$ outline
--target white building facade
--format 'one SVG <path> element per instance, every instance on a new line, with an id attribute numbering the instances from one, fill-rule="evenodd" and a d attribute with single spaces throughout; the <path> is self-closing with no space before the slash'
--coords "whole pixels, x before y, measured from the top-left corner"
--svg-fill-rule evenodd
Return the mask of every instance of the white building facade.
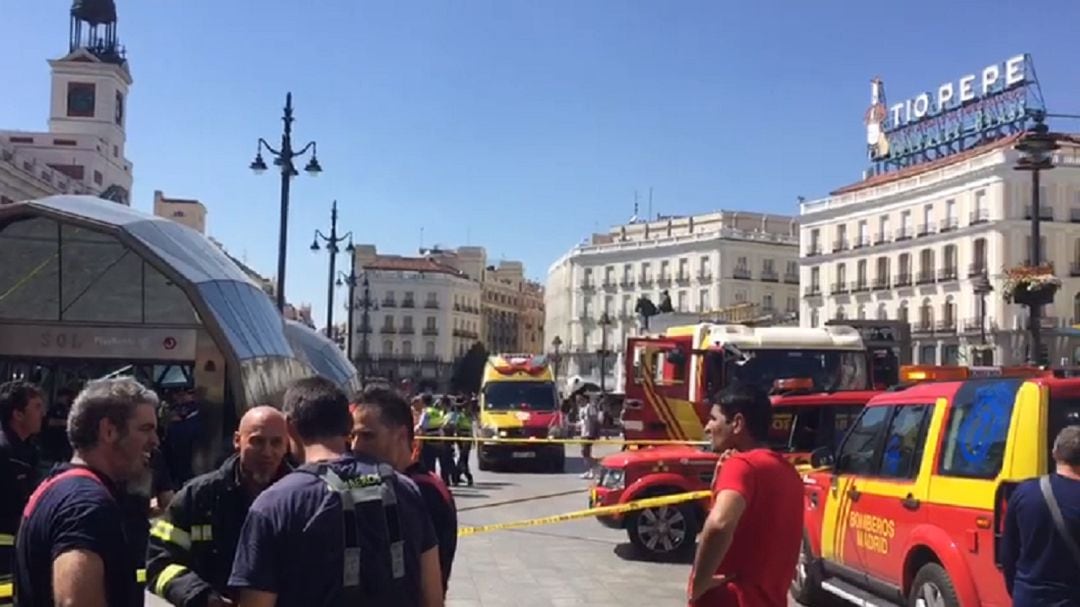
<path id="1" fill-rule="evenodd" d="M 1014 148 L 1018 135 L 967 152 L 889 174 L 885 173 L 840 190 L 826 199 L 801 204 L 801 325 L 814 328 L 833 318 L 905 319 L 912 324 L 913 362 L 926 364 L 1017 364 L 1025 361 L 1028 341 L 1027 307 L 1006 303 L 1001 295 L 1006 269 L 1031 263 L 1031 172 L 1015 170 L 1019 154 Z M 1080 146 L 1073 138 L 1062 137 L 1060 150 L 1054 154 L 1054 170 L 1041 172 L 1040 206 L 1042 260 L 1053 263 L 1063 282 L 1054 302 L 1042 310 L 1043 343 L 1053 364 L 1073 356 L 1074 340 L 1071 327 L 1080 320 Z M 984 276 L 994 290 L 984 297 L 976 289 Z"/>
<path id="2" fill-rule="evenodd" d="M 406 257 L 377 254 L 374 246 L 360 245 L 355 251 L 358 280 L 352 313 L 355 334 L 351 359 L 371 377 L 379 376 L 390 380 L 408 379 L 433 381 L 441 385 L 448 381 L 453 363 L 480 339 L 481 323 L 480 307 L 481 285 L 460 271 L 429 257 Z M 367 295 L 361 282 L 367 278 Z"/>
<path id="3" fill-rule="evenodd" d="M 599 384 L 601 351 L 606 344 L 606 387 L 617 390 L 625 339 L 640 332 L 639 319 L 635 311 L 639 298 L 645 296 L 658 306 L 666 292 L 675 311 L 705 315 L 739 304 L 756 304 L 762 313 L 798 313 L 798 223 L 793 217 L 720 210 L 714 213 L 680 217 L 665 217 L 652 221 L 637 221 L 614 227 L 609 233 L 593 235 L 590 241 L 569 251 L 550 267 L 545 292 L 545 342 L 550 350 L 557 337 L 560 345 L 560 369 L 567 378 L 577 376 Z M 600 321 L 605 313 L 610 323 L 605 327 Z"/>
<path id="4" fill-rule="evenodd" d="M 132 164 L 125 156 L 126 101 L 132 80 L 127 61 L 117 38 L 115 9 L 110 7 L 111 14 L 103 14 L 90 7 L 76 7 L 71 24 L 69 52 L 62 58 L 49 61 L 52 76 L 48 132 L 0 130 L 0 204 L 60 193 L 94 194 L 122 204 L 129 204 L 132 185 Z M 88 11 L 86 15 L 78 14 L 80 10 Z"/>

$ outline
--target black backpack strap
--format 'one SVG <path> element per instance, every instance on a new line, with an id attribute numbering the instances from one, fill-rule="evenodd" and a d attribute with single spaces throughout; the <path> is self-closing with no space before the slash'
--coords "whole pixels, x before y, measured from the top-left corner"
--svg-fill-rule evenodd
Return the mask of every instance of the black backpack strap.
<path id="1" fill-rule="evenodd" d="M 1039 483 L 1042 494 L 1050 511 L 1052 519 L 1057 530 L 1067 545 L 1076 566 L 1080 571 L 1080 547 L 1070 533 L 1065 521 L 1059 505 L 1053 493 L 1049 475 L 1040 477 Z"/>

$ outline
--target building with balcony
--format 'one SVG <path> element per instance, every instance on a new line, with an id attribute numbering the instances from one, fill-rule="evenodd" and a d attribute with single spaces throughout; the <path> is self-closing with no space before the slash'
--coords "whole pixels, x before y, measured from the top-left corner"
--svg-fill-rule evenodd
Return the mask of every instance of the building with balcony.
<path id="1" fill-rule="evenodd" d="M 545 345 L 559 338 L 565 375 L 589 377 L 598 383 L 601 345 L 606 342 L 608 374 L 613 381 L 626 338 L 641 330 L 635 308 L 639 297 L 645 296 L 658 305 L 666 291 L 676 312 L 705 314 L 739 304 L 757 304 L 760 312 L 798 313 L 798 224 L 794 217 L 725 210 L 701 215 L 658 218 L 652 221 L 632 220 L 571 249 L 550 267 L 545 292 Z M 606 314 L 607 324 L 600 323 Z"/>
<path id="2" fill-rule="evenodd" d="M 125 158 L 126 126 L 126 100 L 132 79 L 124 51 L 117 38 L 115 7 L 109 1 L 104 14 L 88 3 L 76 3 L 71 12 L 68 52 L 63 57 L 49 61 L 52 77 L 48 130 L 44 132 L 0 130 L 0 204 L 33 199 L 53 194 L 91 194 L 123 204 L 128 205 L 133 179 L 131 162 Z"/>
<path id="3" fill-rule="evenodd" d="M 521 352 L 532 353 L 543 353 L 547 351 L 548 346 L 544 341 L 544 324 L 545 320 L 544 305 L 544 289 L 542 285 L 536 282 L 527 280 L 522 283 L 518 329 L 518 339 Z"/>
<path id="4" fill-rule="evenodd" d="M 1006 303 L 1001 296 L 1005 269 L 1031 263 L 1031 173 L 1015 170 L 1019 154 L 1014 148 L 1021 134 L 931 162 L 871 177 L 833 192 L 828 198 L 801 204 L 801 324 L 813 327 L 836 318 L 908 320 L 912 325 L 913 361 L 925 364 L 1015 364 L 1027 360 L 1027 308 Z M 1041 172 L 1040 209 L 1041 223 L 1041 262 L 1052 262 L 1064 283 L 1054 303 L 1043 309 L 1044 342 L 1050 350 L 1050 362 L 1073 356 L 1072 325 L 1080 321 L 1080 176 L 1080 144 L 1071 136 L 1059 136 L 1061 148 L 1054 156 L 1055 170 Z M 977 286 L 988 281 L 993 290 L 984 298 Z"/>
<path id="5" fill-rule="evenodd" d="M 368 280 L 367 306 L 363 305 L 364 294 L 358 289 L 355 294 L 357 301 L 352 310 L 355 335 L 351 356 L 363 375 L 391 380 L 410 379 L 444 385 L 449 378 L 453 362 L 481 338 L 481 287 L 463 272 L 430 255 L 411 257 L 378 254 L 374 245 L 355 246 L 355 264 L 360 277 Z"/>
<path id="6" fill-rule="evenodd" d="M 189 227 L 201 234 L 206 234 L 206 220 L 207 210 L 205 205 L 196 199 L 167 198 L 162 191 L 156 190 L 154 194 L 153 211 L 154 215 L 165 218 Z"/>

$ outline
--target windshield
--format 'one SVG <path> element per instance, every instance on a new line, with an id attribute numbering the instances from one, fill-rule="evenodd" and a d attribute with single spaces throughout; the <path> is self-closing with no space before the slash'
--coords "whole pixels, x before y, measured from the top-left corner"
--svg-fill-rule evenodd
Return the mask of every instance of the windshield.
<path id="1" fill-rule="evenodd" d="M 487 384 L 483 389 L 484 407 L 488 410 L 519 410 L 554 411 L 557 407 L 554 384 L 548 381 L 500 381 Z"/>
<path id="2" fill-rule="evenodd" d="M 725 365 L 727 383 L 734 381 L 748 383 L 765 390 L 772 390 L 777 379 L 807 378 L 813 381 L 815 391 L 836 391 L 861 390 L 869 388 L 865 353 L 861 351 L 821 350 L 742 350 L 749 360 L 737 361 L 729 358 Z"/>
<path id="3" fill-rule="evenodd" d="M 856 418 L 863 407 L 859 405 L 823 405 L 813 406 L 774 407 L 768 441 L 768 446 L 772 449 L 785 452 L 811 452 L 816 448 L 826 446 L 832 449 L 837 448 L 851 422 Z"/>

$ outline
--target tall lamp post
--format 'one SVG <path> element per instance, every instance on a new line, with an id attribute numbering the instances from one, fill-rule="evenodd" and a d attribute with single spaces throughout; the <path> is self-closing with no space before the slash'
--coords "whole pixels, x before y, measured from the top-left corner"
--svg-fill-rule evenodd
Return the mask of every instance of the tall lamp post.
<path id="1" fill-rule="evenodd" d="M 977 365 L 993 365 L 992 358 L 988 360 L 987 355 L 987 297 L 989 293 L 993 292 L 993 288 L 986 274 L 980 274 L 971 280 L 974 294 L 980 297 L 980 314 L 979 318 L 981 345 L 978 359 L 973 363 Z"/>
<path id="2" fill-rule="evenodd" d="M 292 96 L 290 91 L 287 95 L 283 118 L 284 126 L 279 149 L 275 149 L 264 138 L 259 138 L 256 157 L 248 167 L 257 174 L 261 174 L 268 168 L 261 154 L 264 148 L 273 158 L 273 164 L 279 167 L 281 175 L 280 198 L 280 212 L 276 299 L 278 310 L 283 312 L 285 305 L 285 289 L 286 257 L 291 178 L 299 174 L 294 165 L 295 160 L 305 155 L 310 148 L 312 155 L 304 170 L 311 176 L 317 176 L 322 170 L 317 157 L 317 144 L 313 141 L 307 143 L 300 150 L 294 150 L 291 139 L 293 118 Z"/>
<path id="3" fill-rule="evenodd" d="M 600 386 L 602 394 L 606 394 L 606 372 L 607 344 L 607 331 L 609 326 L 613 323 L 606 310 L 601 316 L 598 322 L 601 328 L 601 334 L 600 365 Z"/>
<path id="4" fill-rule="evenodd" d="M 338 244 L 347 240 L 349 244 L 345 247 L 345 251 L 352 255 L 355 249 L 353 244 L 351 231 L 338 237 L 337 230 L 337 223 L 338 217 L 336 200 L 332 203 L 330 235 L 324 235 L 320 230 L 316 229 L 311 247 L 312 252 L 321 250 L 319 242 L 321 240 L 325 243 L 329 258 L 327 317 L 327 336 L 333 340 L 333 313 L 334 291 L 336 272 L 336 256 L 340 251 Z"/>
<path id="5" fill-rule="evenodd" d="M 560 359 L 560 349 L 562 345 L 562 340 L 557 334 L 551 343 L 553 350 L 554 374 L 554 378 L 558 380 L 558 375 Z"/>
<path id="6" fill-rule="evenodd" d="M 1041 111 L 1033 112 L 1034 126 L 1015 147 L 1021 155 L 1015 170 L 1030 171 L 1032 176 L 1031 238 L 1030 265 L 1035 266 L 1041 265 L 1042 259 L 1040 228 L 1040 171 L 1051 170 L 1053 166 L 1052 152 L 1059 147 L 1044 121 L 1046 115 Z M 1034 365 L 1039 365 L 1042 361 L 1040 302 L 1029 302 L 1030 360 Z"/>
<path id="7" fill-rule="evenodd" d="M 377 303 L 372 300 L 367 272 L 363 273 L 362 279 L 356 274 L 355 255 L 349 275 L 339 272 L 339 277 L 336 283 L 339 286 L 346 283 L 349 287 L 347 308 L 349 316 L 348 327 L 347 351 L 349 359 L 353 361 L 353 350 L 352 346 L 355 332 L 362 334 L 361 343 L 361 351 L 362 361 L 360 367 L 362 385 L 366 384 L 369 373 L 369 335 L 371 331 L 370 311 L 379 309 Z M 354 332 L 353 312 L 358 304 L 363 311 L 360 330 Z M 363 293 L 361 301 L 356 299 L 355 292 L 358 285 L 362 288 Z"/>

